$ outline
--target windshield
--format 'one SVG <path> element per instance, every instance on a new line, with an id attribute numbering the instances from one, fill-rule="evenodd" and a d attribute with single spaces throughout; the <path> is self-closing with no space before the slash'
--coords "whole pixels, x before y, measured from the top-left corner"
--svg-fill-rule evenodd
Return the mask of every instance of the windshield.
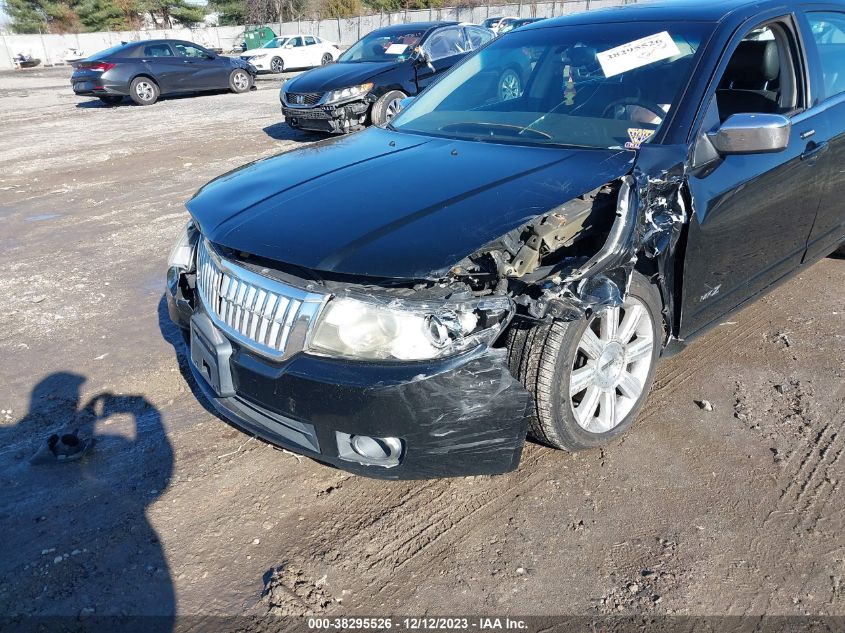
<path id="1" fill-rule="evenodd" d="M 471 56 L 416 98 L 391 124 L 398 130 L 442 137 L 491 142 L 621 149 L 637 149 L 655 135 L 675 103 L 691 72 L 700 43 L 711 27 L 703 23 L 642 23 L 554 27 L 514 31 Z"/>
<path id="2" fill-rule="evenodd" d="M 404 61 L 412 55 L 416 46 L 420 43 L 426 31 L 419 29 L 410 29 L 406 31 L 398 31 L 392 28 L 389 32 L 381 31 L 374 31 L 354 44 L 338 58 L 338 62 L 369 62 Z"/>
<path id="3" fill-rule="evenodd" d="M 290 38 L 276 38 L 271 40 L 262 46 L 262 48 L 279 48 L 283 46 Z"/>

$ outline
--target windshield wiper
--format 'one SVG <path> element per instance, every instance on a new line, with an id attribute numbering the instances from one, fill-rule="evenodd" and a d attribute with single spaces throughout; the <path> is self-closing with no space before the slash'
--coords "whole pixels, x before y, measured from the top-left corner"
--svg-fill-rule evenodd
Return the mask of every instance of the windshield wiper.
<path id="1" fill-rule="evenodd" d="M 552 139 L 551 135 L 547 133 L 514 125 L 495 123 L 472 122 L 457 123 L 449 124 L 440 128 L 440 131 L 446 132 L 457 133 L 480 134 L 486 137 L 500 136 L 511 138 L 525 136 L 527 132 L 534 136 L 534 138 L 540 138 L 546 140 Z"/>

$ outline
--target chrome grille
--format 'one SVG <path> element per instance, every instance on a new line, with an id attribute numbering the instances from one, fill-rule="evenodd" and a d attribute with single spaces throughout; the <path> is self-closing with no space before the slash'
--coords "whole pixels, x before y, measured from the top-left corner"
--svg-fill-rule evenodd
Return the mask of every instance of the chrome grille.
<path id="1" fill-rule="evenodd" d="M 220 258 L 203 239 L 198 250 L 197 261 L 197 283 L 200 299 L 214 322 L 225 333 L 244 345 L 258 352 L 276 359 L 284 359 L 303 349 L 307 332 L 326 298 L 324 294 L 305 291 L 253 272 L 232 262 Z"/>
<path id="2" fill-rule="evenodd" d="M 324 93 L 286 93 L 286 100 L 290 106 L 312 106 L 318 103 L 322 97 Z"/>

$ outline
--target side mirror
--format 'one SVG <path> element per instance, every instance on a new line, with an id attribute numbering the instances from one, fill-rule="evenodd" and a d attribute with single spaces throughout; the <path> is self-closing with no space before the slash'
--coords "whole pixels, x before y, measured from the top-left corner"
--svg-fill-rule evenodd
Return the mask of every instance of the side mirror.
<path id="1" fill-rule="evenodd" d="M 430 54 L 426 50 L 421 47 L 417 48 L 418 56 L 418 62 L 427 66 L 432 72 L 437 72 L 433 65 Z"/>
<path id="2" fill-rule="evenodd" d="M 791 121 L 782 115 L 770 114 L 735 114 L 730 117 L 714 132 L 708 134 L 709 139 L 720 155 L 775 153 L 785 150 L 789 144 L 791 129 Z"/>
<path id="3" fill-rule="evenodd" d="M 285 49 L 291 49 L 293 48 L 293 44 L 292 42 L 288 42 L 282 47 Z"/>

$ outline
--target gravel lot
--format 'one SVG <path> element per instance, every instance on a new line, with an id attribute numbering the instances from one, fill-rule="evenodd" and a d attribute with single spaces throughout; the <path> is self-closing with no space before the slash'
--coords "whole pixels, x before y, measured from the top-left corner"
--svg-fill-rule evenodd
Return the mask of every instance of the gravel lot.
<path id="1" fill-rule="evenodd" d="M 183 346 L 167 319 L 161 296 L 167 252 L 187 217 L 182 203 L 204 182 L 239 165 L 313 142 L 317 137 L 291 132 L 280 121 L 277 77 L 263 78 L 253 92 L 167 99 L 151 107 L 107 107 L 71 94 L 68 68 L 0 74 L 0 487 L 0 519 L 5 547 L 0 562 L 0 613 L 21 615 L 246 614 L 538 614 L 845 615 L 845 500 L 841 457 L 845 451 L 845 259 L 826 259 L 663 363 L 649 405 L 630 434 L 603 450 L 572 455 L 529 444 L 519 470 L 506 476 L 394 483 L 357 478 L 250 439 L 211 414 L 193 396 Z M 31 465 L 29 459 L 53 431 L 76 428 L 99 441 L 82 461 L 60 465 Z M 701 399 L 712 403 L 712 412 L 696 406 Z"/>

